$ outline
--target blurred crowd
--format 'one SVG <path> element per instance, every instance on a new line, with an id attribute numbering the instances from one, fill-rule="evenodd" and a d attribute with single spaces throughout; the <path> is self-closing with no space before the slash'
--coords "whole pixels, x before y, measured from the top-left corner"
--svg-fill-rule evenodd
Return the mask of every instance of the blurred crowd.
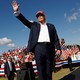
<path id="1" fill-rule="evenodd" d="M 0 58 L 0 68 L 4 68 L 4 63 L 7 61 L 8 57 L 11 57 L 13 62 L 15 63 L 15 67 L 18 66 L 20 66 L 21 63 L 28 62 L 32 62 L 33 59 L 34 61 L 34 54 L 30 52 L 28 54 L 27 52 L 27 56 L 26 54 L 25 56 L 26 52 L 27 47 L 26 47 L 22 49 L 21 49 L 8 50 L 8 52 L 4 53 Z"/>
<path id="2" fill-rule="evenodd" d="M 74 60 L 80 60 L 80 54 L 79 47 L 76 45 L 67 45 L 69 46 L 65 45 L 65 40 L 63 39 L 61 39 L 60 42 L 62 52 L 61 59 L 62 60 L 67 60 L 69 55 L 71 55 L 71 59 Z"/>
<path id="3" fill-rule="evenodd" d="M 7 61 L 8 57 L 11 57 L 13 62 L 15 63 L 15 66 L 20 66 L 21 63 L 27 62 L 31 62 L 35 60 L 34 58 L 34 54 L 30 52 L 28 53 L 27 54 L 28 55 L 25 55 L 26 53 L 27 47 L 25 47 L 21 49 L 19 48 L 11 50 L 9 50 L 5 53 L 3 53 L 3 54 L 0 58 L 0 68 L 4 68 L 4 63 Z M 65 45 L 65 41 L 66 40 L 62 39 L 60 41 L 62 53 L 60 57 L 60 59 L 59 57 L 57 58 L 58 57 L 55 58 L 57 62 L 58 59 L 61 60 L 67 60 L 69 55 L 71 55 L 72 60 L 80 60 L 80 53 L 79 49 L 77 45 L 67 46 Z M 56 56 L 58 56 L 57 50 L 55 50 L 56 52 Z"/>

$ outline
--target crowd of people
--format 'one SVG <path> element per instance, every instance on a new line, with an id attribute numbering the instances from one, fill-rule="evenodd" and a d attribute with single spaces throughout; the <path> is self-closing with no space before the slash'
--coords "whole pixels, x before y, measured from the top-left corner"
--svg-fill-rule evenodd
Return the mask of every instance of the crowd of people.
<path id="1" fill-rule="evenodd" d="M 71 59 L 74 60 L 80 60 L 80 54 L 79 47 L 77 45 L 73 45 L 69 46 L 65 45 L 65 41 L 66 40 L 62 39 L 60 41 L 62 53 L 61 57 L 62 55 L 62 60 L 67 60 L 69 55 L 71 55 Z"/>
<path id="2" fill-rule="evenodd" d="M 21 63 L 28 62 L 32 62 L 34 59 L 34 54 L 30 52 L 26 55 L 25 55 L 27 48 L 28 47 L 25 47 L 21 49 L 17 48 L 18 49 L 8 50 L 7 52 L 3 53 L 1 57 L 0 58 L 0 68 L 4 68 L 4 63 L 7 61 L 8 57 L 11 57 L 13 62 L 15 63 L 15 66 L 20 66 Z M 71 55 L 72 62 L 74 60 L 80 60 L 80 53 L 79 48 L 75 45 L 73 45 L 69 47 L 64 46 L 66 47 L 64 48 L 62 48 L 62 54 L 60 60 L 67 60 L 69 55 Z M 57 52 L 56 55 L 58 54 Z M 57 59 L 56 60 L 57 62 Z"/>
<path id="3" fill-rule="evenodd" d="M 7 61 L 8 57 L 11 57 L 13 62 L 14 62 L 15 66 L 20 66 L 21 63 L 28 62 L 32 62 L 32 61 L 34 58 L 34 54 L 30 52 L 26 55 L 25 55 L 27 47 L 26 47 L 22 49 L 18 49 L 8 50 L 8 52 L 3 53 L 3 54 L 0 58 L 0 68 L 4 68 L 4 63 Z"/>
<path id="4" fill-rule="evenodd" d="M 28 47 L 23 47 L 25 48 L 19 48 L 11 50 L 6 51 L 8 52 L 3 53 L 1 57 L 0 58 L 0 68 L 4 68 L 5 70 L 5 63 L 8 62 L 8 59 L 11 58 L 13 63 L 14 63 L 15 67 L 16 69 L 16 67 L 20 67 L 21 64 L 27 62 L 34 62 L 35 61 L 35 57 L 34 53 L 30 52 L 26 54 L 27 48 Z M 56 55 L 55 53 L 55 63 L 58 61 L 66 61 L 64 60 L 68 61 L 68 65 L 70 66 L 68 66 L 71 72 L 73 70 L 72 65 L 72 61 L 76 60 L 80 60 L 80 53 L 79 49 L 77 45 L 67 46 L 66 47 L 65 42 L 63 38 L 60 43 L 61 47 L 62 54 L 60 55 L 62 56 L 58 56 L 59 52 L 58 54 L 58 50 L 57 52 L 55 48 Z M 54 66 L 53 70 L 55 68 Z M 36 68 L 37 70 L 37 65 Z M 36 65 L 36 62 L 35 63 Z"/>

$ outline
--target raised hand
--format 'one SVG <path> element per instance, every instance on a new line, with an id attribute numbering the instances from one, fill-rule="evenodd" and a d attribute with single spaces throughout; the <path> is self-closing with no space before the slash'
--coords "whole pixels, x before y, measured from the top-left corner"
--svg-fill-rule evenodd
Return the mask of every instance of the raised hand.
<path id="1" fill-rule="evenodd" d="M 12 5 L 14 12 L 17 12 L 19 8 L 19 6 L 15 0 L 13 0 L 12 3 Z"/>

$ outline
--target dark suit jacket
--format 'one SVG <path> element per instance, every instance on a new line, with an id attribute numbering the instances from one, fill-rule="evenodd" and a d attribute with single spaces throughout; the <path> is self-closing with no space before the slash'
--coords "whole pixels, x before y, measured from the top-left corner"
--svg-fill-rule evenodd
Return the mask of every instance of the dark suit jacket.
<path id="1" fill-rule="evenodd" d="M 72 60 L 70 56 L 68 56 L 68 64 L 72 64 Z"/>
<path id="2" fill-rule="evenodd" d="M 27 52 L 34 52 L 34 49 L 37 43 L 39 35 L 40 29 L 40 24 L 36 22 L 31 23 L 29 20 L 28 20 L 20 13 L 17 17 L 20 21 L 30 29 L 31 29 L 30 32 L 29 40 L 28 43 Z M 49 32 L 50 39 L 52 52 L 54 53 L 55 49 L 55 47 L 59 50 L 61 50 L 60 47 L 58 36 L 54 25 L 49 23 L 47 23 L 48 28 Z M 45 34 L 46 34 L 46 33 L 45 32 Z"/>
<path id="3" fill-rule="evenodd" d="M 4 68 L 4 73 L 9 76 L 10 74 L 10 70 L 8 62 L 6 62 Z M 13 62 L 11 62 L 12 66 L 12 71 L 13 75 L 15 71 L 16 72 L 15 66 Z"/>

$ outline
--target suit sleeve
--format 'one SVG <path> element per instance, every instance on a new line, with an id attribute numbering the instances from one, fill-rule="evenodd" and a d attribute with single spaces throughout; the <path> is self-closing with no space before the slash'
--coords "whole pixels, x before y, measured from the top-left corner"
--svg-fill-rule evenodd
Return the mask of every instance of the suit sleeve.
<path id="1" fill-rule="evenodd" d="M 7 66 L 5 62 L 4 67 L 4 73 L 7 74 Z"/>
<path id="2" fill-rule="evenodd" d="M 61 50 L 61 48 L 58 36 L 57 32 L 54 26 L 54 30 L 55 38 L 55 46 L 57 50 Z"/>
<path id="3" fill-rule="evenodd" d="M 20 13 L 18 16 L 16 16 L 23 24 L 29 28 L 31 28 L 31 27 L 33 23 L 34 22 L 31 22 L 28 20 Z"/>
<path id="4" fill-rule="evenodd" d="M 14 72 L 16 72 L 16 70 L 15 65 L 12 61 L 13 67 Z"/>

